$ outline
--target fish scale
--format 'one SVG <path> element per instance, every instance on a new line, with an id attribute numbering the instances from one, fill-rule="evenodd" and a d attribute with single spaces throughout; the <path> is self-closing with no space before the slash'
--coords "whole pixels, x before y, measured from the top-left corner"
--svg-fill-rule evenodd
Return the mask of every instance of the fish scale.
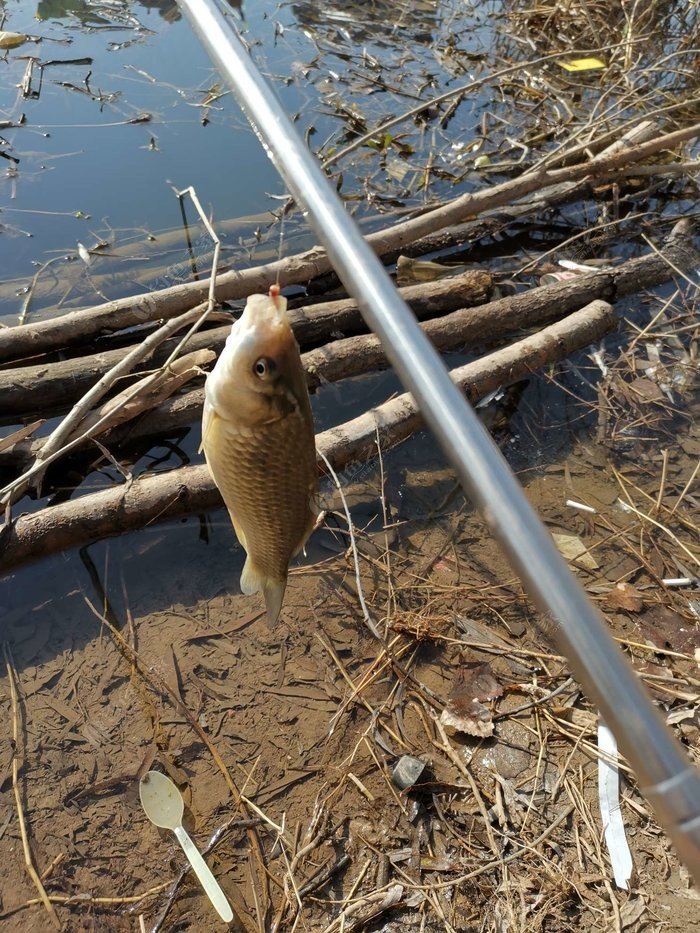
<path id="1" fill-rule="evenodd" d="M 253 562 L 265 575 L 277 580 L 286 579 L 289 560 L 299 550 L 314 519 L 311 500 L 317 463 L 308 454 L 314 450 L 312 432 L 309 443 L 299 445 L 299 437 L 309 433 L 309 428 L 298 414 L 291 414 L 256 431 L 242 433 L 229 428 L 222 439 L 221 460 L 217 462 L 215 479 L 225 498 L 235 504 L 235 523 L 244 535 L 246 549 Z"/>
<path id="2" fill-rule="evenodd" d="M 286 311 L 287 301 L 273 285 L 268 295 L 250 295 L 240 318 L 233 325 L 225 346 L 206 382 L 202 442 L 209 469 L 229 511 L 237 535 L 248 556 L 241 575 L 241 591 L 247 595 L 263 592 L 269 624 L 276 622 L 282 605 L 290 560 L 301 549 L 313 527 L 316 516 L 315 496 L 318 476 L 313 420 L 305 375 Z"/>

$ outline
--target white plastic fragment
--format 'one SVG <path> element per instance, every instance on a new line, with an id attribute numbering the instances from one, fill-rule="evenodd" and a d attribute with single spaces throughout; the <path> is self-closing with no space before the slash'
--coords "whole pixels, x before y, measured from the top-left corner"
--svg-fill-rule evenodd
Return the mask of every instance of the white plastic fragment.
<path id="1" fill-rule="evenodd" d="M 591 506 L 578 502 L 574 500 L 568 499 L 565 504 L 570 507 L 575 508 L 582 511 L 593 514 L 597 514 L 597 510 Z"/>
<path id="2" fill-rule="evenodd" d="M 498 388 L 487 394 L 484 398 L 477 402 L 475 406 L 477 410 L 486 407 L 495 401 L 499 401 L 504 396 L 505 392 L 503 386 L 499 386 Z"/>
<path id="3" fill-rule="evenodd" d="M 78 242 L 77 247 L 78 254 L 81 260 L 89 267 L 92 261 L 92 257 L 87 249 L 82 243 Z"/>
<path id="4" fill-rule="evenodd" d="M 602 353 L 598 350 L 590 354 L 591 358 L 596 364 L 599 368 L 604 378 L 607 376 L 609 371 L 607 366 L 603 359 Z"/>
<path id="5" fill-rule="evenodd" d="M 626 837 L 620 804 L 619 789 L 619 772 L 617 764 L 611 764 L 618 759 L 617 743 L 611 731 L 600 719 L 598 726 L 598 749 L 605 757 L 598 757 L 598 778 L 599 802 L 606 846 L 609 851 L 614 880 L 618 888 L 628 890 L 633 867 L 632 858 Z"/>
<path id="6" fill-rule="evenodd" d="M 693 578 L 687 577 L 681 577 L 677 578 L 668 578 L 662 579 L 663 585 L 670 587 L 680 587 L 689 586 L 696 582 Z"/>
<path id="7" fill-rule="evenodd" d="M 575 262 L 575 261 L 564 259 L 560 259 L 557 264 L 563 268 L 568 270 L 589 273 L 597 271 L 590 266 Z"/>

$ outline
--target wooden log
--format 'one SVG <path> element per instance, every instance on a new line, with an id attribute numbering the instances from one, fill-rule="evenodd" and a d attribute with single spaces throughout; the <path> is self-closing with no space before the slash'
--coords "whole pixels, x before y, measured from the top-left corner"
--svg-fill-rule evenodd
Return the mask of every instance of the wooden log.
<path id="1" fill-rule="evenodd" d="M 549 286 L 542 286 L 488 303 L 478 308 L 464 308 L 422 324 L 422 328 L 437 348 L 444 352 L 545 324 L 557 319 L 597 299 L 611 301 L 670 280 L 674 274 L 674 267 L 688 272 L 700 265 L 700 256 L 694 249 L 687 235 L 688 224 L 681 222 L 668 239 L 661 255 L 654 253 L 629 261 L 610 271 L 595 271 Z M 309 386 L 312 390 L 324 382 L 335 382 L 367 372 L 380 370 L 389 365 L 380 340 L 370 333 L 339 340 L 304 354 L 303 361 Z"/>
<path id="2" fill-rule="evenodd" d="M 699 123 L 646 142 L 633 144 L 613 153 L 604 152 L 584 162 L 564 168 L 552 169 L 543 166 L 527 171 L 521 176 L 498 185 L 462 195 L 438 208 L 369 235 L 367 240 L 378 255 L 385 255 L 445 227 L 461 223 L 486 211 L 512 203 L 534 191 L 591 177 L 600 178 L 629 164 L 638 162 L 665 149 L 670 149 L 700 135 Z M 94 307 L 68 313 L 57 318 L 0 330 L 0 360 L 19 359 L 77 342 L 93 339 L 99 335 L 161 319 L 170 318 L 205 300 L 209 285 L 208 279 L 170 287 L 134 298 L 119 299 Z M 303 283 L 330 270 L 331 265 L 324 251 L 316 247 L 303 253 L 246 270 L 233 270 L 217 278 L 217 293 L 219 300 L 232 300 L 266 290 L 272 282 L 279 281 L 282 286 Z"/>
<path id="3" fill-rule="evenodd" d="M 0 573 L 5 573 L 29 561 L 70 548 L 83 546 L 103 538 L 135 530 L 147 525 L 221 507 L 223 503 L 205 465 L 195 465 L 153 475 L 24 515 L 0 528 Z M 598 340 L 617 324 L 613 308 L 605 302 L 595 301 L 586 307 L 530 336 L 452 371 L 451 376 L 473 403 L 498 387 L 526 378 L 539 368 L 557 361 Z M 376 453 L 377 431 L 382 449 L 395 445 L 422 427 L 422 419 L 410 394 L 405 393 L 340 426 L 317 435 L 317 446 L 338 470 L 355 461 L 373 457 Z"/>
<path id="4" fill-rule="evenodd" d="M 669 281 L 674 276 L 674 267 L 686 270 L 698 267 L 700 259 L 691 242 L 692 223 L 684 219 L 675 226 L 663 247 L 663 256 L 654 252 L 607 271 L 596 271 L 555 285 L 543 286 L 472 308 L 464 308 L 425 326 L 428 333 L 442 350 L 459 347 L 471 342 L 488 340 L 550 321 L 597 299 L 611 300 Z M 101 375 L 108 364 L 113 365 L 128 348 L 94 357 L 79 358 L 40 366 L 0 371 L 0 412 L 9 416 L 46 414 L 47 397 L 56 405 L 73 402 Z M 303 360 L 312 389 L 322 381 L 335 381 L 386 366 L 386 360 L 378 340 L 370 335 L 341 340 L 305 354 Z M 194 337 L 188 346 L 195 350 L 205 347 L 220 349 L 229 329 L 221 328 Z M 293 312 L 293 327 L 302 340 L 309 335 L 311 308 Z M 327 335 L 335 318 L 329 313 L 322 329 Z M 440 284 L 449 288 L 450 278 L 429 284 L 435 289 Z M 359 322 L 357 309 L 351 312 Z M 345 302 L 328 303 L 337 307 Z M 166 342 L 163 352 L 169 352 Z"/>
<path id="5" fill-rule="evenodd" d="M 420 238 L 398 250 L 389 251 L 383 254 L 383 262 L 388 263 L 396 262 L 401 252 L 410 257 L 416 257 L 449 249 L 501 231 L 510 224 L 543 211 L 586 196 L 591 191 L 592 179 L 586 178 L 578 181 L 566 181 L 548 187 L 530 199 L 509 205 L 505 208 L 483 211 L 477 218 L 442 228 Z M 610 155 L 637 144 L 649 142 L 661 134 L 658 124 L 649 119 L 636 125 L 606 148 L 603 153 Z M 312 283 L 313 290 L 333 287 L 337 278 L 334 273 L 327 273 Z"/>
<path id="6" fill-rule="evenodd" d="M 5 423 L 24 413 L 38 411 L 45 415 L 73 403 L 112 367 L 121 361 L 134 347 L 127 346 L 87 356 L 0 371 L 0 417 Z M 449 278 L 399 289 L 420 320 L 461 307 L 466 303 L 481 304 L 489 299 L 492 288 L 492 277 L 486 270 L 473 270 Z M 367 328 L 353 298 L 313 304 L 290 312 L 292 326 L 300 346 L 311 346 L 332 339 L 333 335 L 359 334 Z M 195 334 L 187 345 L 188 352 L 208 349 L 220 352 L 230 331 L 230 324 Z M 157 352 L 133 371 L 133 376 L 164 361 L 178 341 L 174 339 L 164 342 Z"/>

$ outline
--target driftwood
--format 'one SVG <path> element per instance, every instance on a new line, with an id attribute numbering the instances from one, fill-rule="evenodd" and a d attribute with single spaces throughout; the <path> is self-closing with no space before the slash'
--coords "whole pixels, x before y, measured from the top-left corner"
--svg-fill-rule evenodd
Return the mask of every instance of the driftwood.
<path id="1" fill-rule="evenodd" d="M 662 256 L 654 253 L 627 262 L 616 268 L 584 274 L 557 284 L 539 287 L 488 303 L 478 308 L 465 308 L 422 324 L 423 329 L 437 348 L 442 351 L 458 349 L 467 344 L 494 339 L 513 332 L 543 325 L 561 317 L 597 299 L 611 301 L 667 281 L 673 277 L 675 269 L 690 270 L 700 263 L 700 259 L 689 239 L 690 223 L 681 220 L 665 243 Z M 314 388 L 324 382 L 333 382 L 386 367 L 388 362 L 380 341 L 373 335 L 361 335 L 337 341 L 304 354 L 303 361 L 310 387 Z"/>
<path id="2" fill-rule="evenodd" d="M 424 328 L 439 349 L 445 350 L 458 348 L 470 342 L 483 341 L 546 323 L 597 299 L 610 301 L 669 280 L 674 276 L 674 268 L 692 269 L 700 263 L 690 238 L 691 223 L 684 220 L 677 224 L 663 246 L 663 256 L 654 252 L 609 270 L 592 272 L 558 284 L 540 287 L 472 308 L 463 308 L 424 324 Z M 47 396 L 55 406 L 73 401 L 97 379 L 108 365 L 113 365 L 128 348 L 94 356 L 31 367 L 0 371 L 0 411 L 8 415 L 46 413 Z M 337 340 L 302 355 L 311 388 L 317 387 L 322 381 L 331 382 L 385 367 L 386 359 L 378 339 L 370 334 Z M 338 306 L 351 304 L 346 301 L 328 303 L 293 312 L 293 327 L 303 344 L 311 331 L 315 341 L 321 334 L 344 333 L 348 321 L 359 326 L 360 318 L 355 306 L 345 312 L 337 329 L 333 322 L 339 320 Z M 196 335 L 188 346 L 195 350 L 205 347 L 218 350 L 229 332 L 228 326 Z M 183 425 L 182 417 L 188 412 L 190 420 L 197 415 L 196 406 L 202 399 L 198 393 L 196 404 L 180 404 L 177 409 L 180 419 L 172 422 L 173 404 L 163 411 L 163 430 Z M 448 294 L 452 283 L 480 273 L 466 273 L 458 278 L 431 283 L 433 290 L 440 284 Z M 316 321 L 315 307 L 323 309 L 324 326 L 310 330 Z M 405 292 L 427 286 L 411 286 Z M 335 318 L 328 308 L 335 309 Z M 162 352 L 168 352 L 167 342 Z"/>
<path id="3" fill-rule="evenodd" d="M 150 476 L 22 516 L 0 529 L 0 572 L 6 572 L 26 562 L 72 547 L 83 546 L 103 538 L 134 530 L 149 524 L 218 508 L 223 504 L 205 465 L 197 465 Z M 614 309 L 603 301 L 596 302 L 526 338 L 452 371 L 451 376 L 473 403 L 498 387 L 527 377 L 538 368 L 561 359 L 599 339 L 616 325 Z M 423 422 L 410 394 L 405 393 L 342 425 L 317 435 L 317 445 L 337 470 L 352 462 L 374 457 L 378 438 L 382 450 L 395 445 L 422 427 Z"/>
<path id="4" fill-rule="evenodd" d="M 135 349 L 128 346 L 83 357 L 0 371 L 0 416 L 5 422 L 23 413 L 39 411 L 44 415 L 73 403 L 107 372 Z M 491 295 L 492 277 L 487 271 L 473 270 L 449 278 L 399 289 L 420 320 L 461 307 L 466 303 L 481 304 Z M 290 312 L 292 326 L 300 346 L 313 346 L 331 339 L 335 336 L 361 333 L 367 328 L 353 298 L 313 304 Z M 187 346 L 188 351 L 208 349 L 220 352 L 230 331 L 230 324 L 193 335 Z M 162 363 L 179 341 L 174 339 L 165 342 L 148 360 L 148 367 Z M 144 362 L 132 371 L 137 374 L 147 366 Z"/>
<path id="5" fill-rule="evenodd" d="M 378 255 L 383 256 L 398 250 L 445 227 L 461 223 L 486 211 L 510 204 L 534 191 L 591 177 L 602 179 L 624 167 L 700 135 L 700 123 L 611 153 L 606 151 L 580 164 L 554 169 L 540 166 L 504 183 L 461 196 L 435 209 L 369 235 L 367 240 Z M 25 357 L 151 321 L 173 317 L 206 299 L 208 279 L 174 286 L 142 296 L 115 300 L 98 306 L 69 313 L 58 318 L 0 330 L 0 360 Z M 234 300 L 265 289 L 277 279 L 282 286 L 303 283 L 330 270 L 330 263 L 323 249 L 314 248 L 303 253 L 249 269 L 224 273 L 218 278 L 217 291 L 219 300 Z"/>

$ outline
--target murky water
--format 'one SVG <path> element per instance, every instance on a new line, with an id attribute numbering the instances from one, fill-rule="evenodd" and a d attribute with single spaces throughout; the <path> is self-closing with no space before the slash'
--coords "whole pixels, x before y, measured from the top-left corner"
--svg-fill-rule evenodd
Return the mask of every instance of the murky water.
<path id="1" fill-rule="evenodd" d="M 223 238 L 225 266 L 243 267 L 277 256 L 280 246 L 276 217 L 284 192 L 280 179 L 174 2 L 143 3 L 42 0 L 36 8 L 7 0 L 4 29 L 27 34 L 31 40 L 7 53 L 0 69 L 0 119 L 4 121 L 0 185 L 0 320 L 13 325 L 21 312 L 30 320 L 189 279 L 193 273 L 175 189 L 193 185 Z M 324 158 L 330 158 L 369 127 L 499 66 L 520 47 L 499 25 L 499 2 L 470 6 L 456 0 L 361 4 L 265 1 L 231 5 L 230 13 L 309 144 Z M 371 226 L 423 203 L 490 181 L 473 169 L 477 152 L 512 163 L 523 155 L 512 140 L 512 121 L 523 119 L 536 140 L 544 119 L 557 120 L 556 104 L 532 92 L 519 98 L 517 73 L 501 82 L 499 94 L 483 88 L 471 89 L 442 123 L 409 120 L 334 167 L 336 184 L 350 211 Z M 119 567 L 134 552 L 153 551 L 154 573 L 165 550 L 176 549 L 181 560 L 208 560 L 213 549 L 234 547 L 228 523 L 217 515 L 209 532 L 212 548 L 199 541 L 197 519 L 94 546 L 97 562 Z M 539 424 L 536 443 L 523 443 L 515 422 L 512 461 L 523 468 L 569 443 L 580 414 L 571 398 L 549 393 L 544 383 L 530 389 L 551 425 Z M 318 429 L 343 421 L 388 397 L 399 385 L 389 372 L 324 388 L 313 400 Z M 135 475 L 151 469 L 166 469 L 198 458 L 199 429 L 195 425 L 130 465 Z M 209 239 L 186 204 L 198 274 L 207 273 L 211 252 Z M 287 220 L 283 250 L 299 249 L 313 242 L 301 216 Z M 121 480 L 119 473 L 109 463 L 78 482 L 83 493 Z M 519 252 L 522 242 L 506 239 L 491 244 L 490 267 L 497 253 L 507 268 L 509 252 Z M 63 567 L 82 579 L 83 567 L 74 555 L 54 558 L 44 566 Z M 595 82 L 565 92 L 596 96 Z M 557 235 L 555 225 L 527 232 L 536 237 Z M 184 558 L 179 544 L 185 537 L 193 546 L 193 558 Z M 16 582 L 33 580 L 37 571 L 27 568 Z M 89 264 L 80 256 L 79 243 L 90 251 Z M 579 210 L 573 206 L 562 211 L 562 220 Z M 430 446 L 434 465 L 442 461 Z"/>

